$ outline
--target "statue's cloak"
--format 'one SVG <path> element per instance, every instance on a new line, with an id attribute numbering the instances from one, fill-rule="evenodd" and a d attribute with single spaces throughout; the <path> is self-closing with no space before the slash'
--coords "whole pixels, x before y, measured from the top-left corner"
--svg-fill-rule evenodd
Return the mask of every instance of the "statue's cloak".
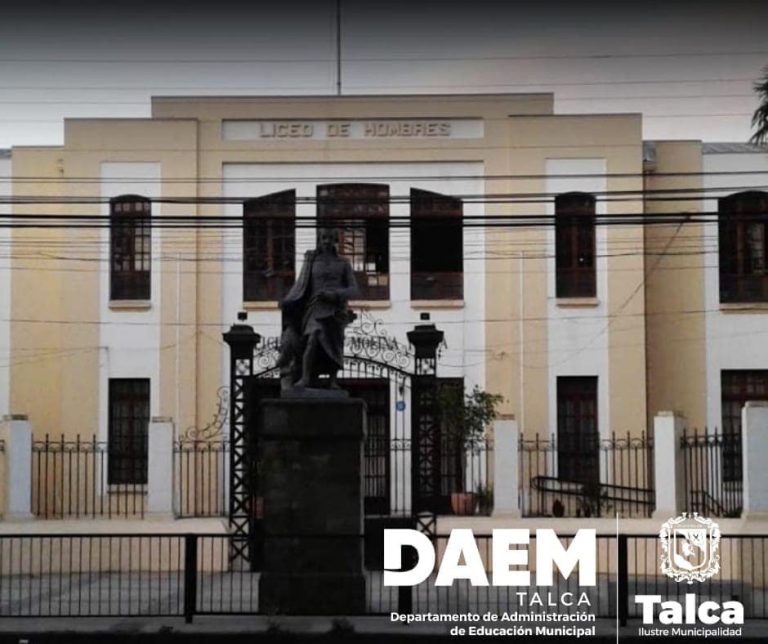
<path id="1" fill-rule="evenodd" d="M 344 328 L 351 320 L 350 313 L 345 303 L 336 307 L 318 303 L 311 292 L 311 283 L 312 269 L 317 253 L 314 249 L 305 253 L 304 262 L 297 280 L 281 302 L 283 331 L 284 336 L 290 334 L 297 338 L 304 338 L 308 328 L 319 329 L 318 339 L 323 350 L 318 357 L 318 373 L 326 373 L 342 369 L 344 365 L 343 353 L 344 335 Z M 352 283 L 349 288 L 356 292 L 356 285 L 350 269 L 348 269 Z M 321 314 L 316 313 L 319 307 L 327 310 Z"/>
<path id="2" fill-rule="evenodd" d="M 305 254 L 301 272 L 291 288 L 282 300 L 280 304 L 283 314 L 283 329 L 287 326 L 292 326 L 300 335 L 302 320 L 306 306 L 307 297 L 311 281 L 312 267 L 316 254 L 316 250 L 308 250 Z"/>

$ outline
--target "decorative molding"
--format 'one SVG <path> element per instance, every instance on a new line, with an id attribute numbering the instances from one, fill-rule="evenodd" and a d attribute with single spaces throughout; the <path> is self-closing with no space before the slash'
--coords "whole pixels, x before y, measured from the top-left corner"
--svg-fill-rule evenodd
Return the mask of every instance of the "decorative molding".
<path id="1" fill-rule="evenodd" d="M 596 297 L 574 297 L 570 298 L 556 298 L 556 306 L 566 308 L 591 307 L 595 307 L 599 306 L 599 299 Z"/>
<path id="2" fill-rule="evenodd" d="M 221 438 L 224 428 L 229 416 L 229 409 L 230 391 L 228 386 L 223 386 L 218 388 L 217 393 L 217 408 L 212 419 L 208 424 L 201 428 L 193 426 L 187 428 L 180 437 L 180 440 L 212 440 Z"/>
<path id="3" fill-rule="evenodd" d="M 448 300 L 411 300 L 411 309 L 461 309 L 465 307 L 465 301 L 462 299 L 452 299 Z"/>
<path id="4" fill-rule="evenodd" d="M 242 310 L 250 311 L 273 310 L 279 310 L 279 303 L 276 301 L 247 301 L 242 304 Z"/>
<path id="5" fill-rule="evenodd" d="M 151 310 L 152 306 L 151 300 L 109 300 L 109 309 L 117 311 L 144 311 Z"/>

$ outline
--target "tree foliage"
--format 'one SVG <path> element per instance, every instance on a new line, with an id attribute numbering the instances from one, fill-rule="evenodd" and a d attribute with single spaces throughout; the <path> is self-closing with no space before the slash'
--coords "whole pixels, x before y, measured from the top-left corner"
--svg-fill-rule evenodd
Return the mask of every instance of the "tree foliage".
<path id="1" fill-rule="evenodd" d="M 453 437 L 466 443 L 470 443 L 481 439 L 485 430 L 498 415 L 497 407 L 503 400 L 503 396 L 483 391 L 476 385 L 470 393 L 465 394 L 463 388 L 454 386 L 441 387 L 438 396 L 439 406 L 444 425 Z"/>
<path id="2" fill-rule="evenodd" d="M 752 119 L 752 126 L 754 129 L 754 133 L 750 139 L 750 142 L 756 144 L 768 143 L 768 66 L 763 71 L 763 76 L 754 86 L 754 90 L 757 94 L 760 100 L 760 104 L 754 113 Z"/>

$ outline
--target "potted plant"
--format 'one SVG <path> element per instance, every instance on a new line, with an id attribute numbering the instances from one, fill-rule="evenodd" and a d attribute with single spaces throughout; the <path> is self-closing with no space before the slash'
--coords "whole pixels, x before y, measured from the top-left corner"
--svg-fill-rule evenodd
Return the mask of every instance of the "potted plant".
<path id="1" fill-rule="evenodd" d="M 493 512 L 494 498 L 494 492 L 492 484 L 481 484 L 477 489 L 476 495 L 477 497 L 477 509 L 479 514 L 484 515 L 489 515 Z"/>
<path id="2" fill-rule="evenodd" d="M 478 448 L 483 441 L 486 431 L 498 414 L 497 408 L 504 398 L 500 395 L 488 393 L 475 386 L 471 392 L 465 394 L 463 388 L 455 386 L 444 386 L 439 390 L 438 399 L 441 416 L 441 426 L 443 431 L 444 455 L 449 458 L 453 458 L 454 462 L 450 465 L 454 475 L 456 488 L 451 493 L 451 509 L 455 515 L 474 515 L 478 502 L 478 494 L 471 489 L 474 481 L 467 482 L 465 476 L 467 452 Z M 489 487 L 477 489 L 487 501 L 488 492 L 492 493 Z"/>

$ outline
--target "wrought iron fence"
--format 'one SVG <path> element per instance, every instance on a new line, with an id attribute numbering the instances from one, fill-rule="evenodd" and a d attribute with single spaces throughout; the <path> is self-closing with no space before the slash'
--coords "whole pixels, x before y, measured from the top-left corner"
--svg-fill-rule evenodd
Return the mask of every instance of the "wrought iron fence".
<path id="1" fill-rule="evenodd" d="M 439 440 L 432 454 L 435 477 L 434 484 L 435 490 L 433 511 L 439 514 L 491 514 L 493 503 L 493 441 L 487 437 L 466 441 Z M 380 439 L 369 437 L 366 441 L 364 455 L 364 489 L 366 515 L 410 516 L 413 512 L 412 461 L 412 443 L 410 439 Z"/>
<path id="2" fill-rule="evenodd" d="M 232 534 L 80 535 L 29 534 L 25 535 L 0 535 L 0 616 L 38 617 L 75 616 L 184 616 L 190 621 L 196 614 L 259 614 L 259 574 L 233 555 Z M 365 570 L 366 586 L 365 614 L 448 612 L 498 613 L 507 612 L 582 612 L 601 618 L 637 619 L 641 608 L 631 600 L 635 594 L 655 594 L 682 602 L 690 588 L 662 574 L 659 567 L 661 545 L 657 535 L 598 535 L 596 546 L 597 583 L 593 586 L 578 586 L 578 575 L 554 575 L 554 586 L 536 587 L 535 564 L 536 537 L 532 534 L 528 549 L 532 575 L 529 586 L 472 586 L 468 580 L 458 580 L 449 586 L 435 586 L 436 570 L 423 582 L 413 587 L 384 587 L 381 566 Z M 768 619 L 768 535 L 723 535 L 720 544 L 720 573 L 696 586 L 698 600 L 737 600 L 744 604 L 746 619 Z M 533 592 L 560 597 L 565 593 L 586 593 L 590 606 L 548 606 L 546 602 L 521 605 L 520 592 L 531 598 Z M 474 538 L 487 572 L 491 568 L 492 536 L 478 534 Z M 431 537 L 438 555 L 445 551 L 448 535 Z M 570 546 L 571 537 L 560 535 L 564 547 Z"/>
<path id="3" fill-rule="evenodd" d="M 740 468 L 733 468 L 734 444 L 729 437 L 717 431 L 710 433 L 704 432 L 683 433 L 680 445 L 682 456 L 684 500 L 686 510 L 707 516 L 738 517 L 742 514 L 743 498 L 743 486 Z"/>
<path id="4" fill-rule="evenodd" d="M 89 439 L 78 435 L 73 439 L 65 438 L 51 439 L 47 434 L 44 440 L 32 441 L 32 513 L 41 518 L 87 517 L 106 516 L 144 516 L 146 503 L 146 485 L 142 483 L 109 483 L 109 450 L 106 442 L 98 441 L 95 436 Z"/>
<path id="5" fill-rule="evenodd" d="M 181 439 L 174 442 L 173 456 L 174 463 L 175 513 L 180 517 L 201 517 L 226 516 L 228 509 L 228 468 L 230 445 L 228 438 L 215 440 Z"/>
<path id="6" fill-rule="evenodd" d="M 468 440 L 457 445 L 454 441 L 446 440 L 441 441 L 443 458 L 441 462 L 441 494 L 450 499 L 450 505 L 444 509 L 446 513 L 457 514 L 490 514 L 493 509 L 493 476 L 494 472 L 493 449 L 493 441 L 487 438 L 477 438 Z"/>
<path id="7" fill-rule="evenodd" d="M 617 513 L 624 517 L 649 517 L 655 507 L 653 442 L 644 432 L 638 435 L 628 434 L 581 443 L 575 451 L 572 445 L 559 445 L 555 435 L 543 439 L 538 433 L 532 440 L 521 437 L 519 444 L 519 480 L 520 506 L 523 516 L 590 517 L 613 516 Z M 575 466 L 567 469 L 584 475 L 578 478 L 560 476 L 559 460 L 569 458 Z"/>
<path id="8" fill-rule="evenodd" d="M 722 535 L 719 546 L 720 570 L 715 576 L 696 584 L 697 603 L 712 599 L 720 603 L 728 599 L 743 602 L 747 619 L 768 619 L 768 569 L 766 565 L 768 554 L 768 535 Z M 630 598 L 637 594 L 658 595 L 683 603 L 687 593 L 691 593 L 691 586 L 659 573 L 659 564 L 661 553 L 661 543 L 657 536 L 621 535 L 619 539 L 619 559 L 623 560 L 619 570 L 619 582 L 626 604 L 620 607 L 623 613 L 630 618 L 640 617 L 642 607 L 631 602 Z"/>
<path id="9" fill-rule="evenodd" d="M 226 516 L 227 511 L 228 458 L 231 447 L 229 440 L 198 440 L 185 439 L 174 442 L 174 478 L 176 515 L 182 517 Z M 493 445 L 490 439 L 477 439 L 464 444 L 442 440 L 434 455 L 440 463 L 438 485 L 440 492 L 436 509 L 439 513 L 490 514 L 493 501 Z M 412 473 L 412 445 L 410 439 L 383 439 L 374 435 L 366 440 L 364 450 L 364 484 L 365 514 L 371 516 L 410 516 L 413 510 L 411 477 Z M 462 495 L 462 499 L 452 499 L 456 495 Z"/>

